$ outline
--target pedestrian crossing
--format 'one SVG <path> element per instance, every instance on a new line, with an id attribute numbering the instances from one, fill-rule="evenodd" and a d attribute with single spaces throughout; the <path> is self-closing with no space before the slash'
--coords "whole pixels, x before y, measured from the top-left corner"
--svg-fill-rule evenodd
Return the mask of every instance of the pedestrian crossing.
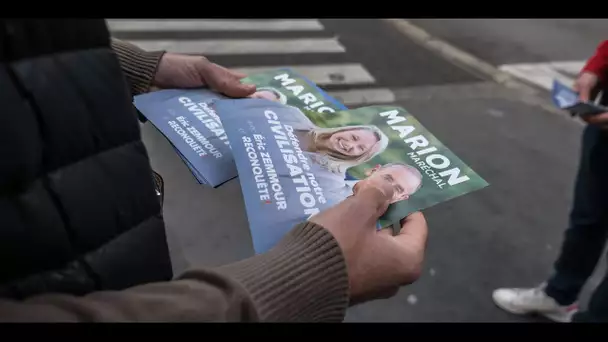
<path id="1" fill-rule="evenodd" d="M 247 74 L 282 67 L 289 67 L 308 78 L 349 107 L 366 105 L 391 103 L 395 101 L 395 96 L 391 89 L 379 86 L 374 76 L 362 63 L 358 63 L 341 42 L 338 35 L 328 31 L 319 19 L 258 19 L 252 20 L 196 19 L 165 20 L 159 19 L 107 19 L 108 27 L 114 37 L 127 40 L 147 50 L 164 50 L 179 53 L 204 55 L 221 65 L 243 72 Z"/>
<path id="2" fill-rule="evenodd" d="M 217 31 L 243 31 L 247 30 L 256 31 L 322 31 L 324 28 L 318 20 L 311 19 L 297 20 L 219 20 L 202 20 L 198 19 L 194 20 L 185 19 L 181 20 L 175 20 L 139 19 L 137 20 L 109 20 L 108 24 L 110 31 L 156 31 L 160 28 L 165 31 L 182 31 L 186 30 Z"/>
<path id="3" fill-rule="evenodd" d="M 195 53 L 202 54 L 206 56 L 221 55 L 279 54 L 308 53 L 341 53 L 345 52 L 345 48 L 338 42 L 336 38 L 315 38 L 311 39 L 304 38 L 300 39 L 224 39 L 202 40 L 132 40 L 133 43 L 147 50 L 165 50 L 177 53 L 193 54 Z"/>
<path id="4" fill-rule="evenodd" d="M 530 63 L 511 64 L 499 66 L 499 69 L 519 79 L 548 90 L 552 89 L 553 80 L 555 79 L 567 85 L 572 85 L 577 75 L 585 65 L 585 61 L 560 61 L 558 62 Z"/>

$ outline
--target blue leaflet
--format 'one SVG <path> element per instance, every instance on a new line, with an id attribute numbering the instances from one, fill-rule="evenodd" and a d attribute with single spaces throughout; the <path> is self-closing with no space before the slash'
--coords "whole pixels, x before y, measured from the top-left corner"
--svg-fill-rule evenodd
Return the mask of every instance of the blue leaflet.
<path id="1" fill-rule="evenodd" d="M 558 108 L 566 110 L 573 116 L 577 115 L 581 116 L 594 115 L 608 112 L 608 108 L 600 105 L 598 105 L 591 101 L 580 101 L 579 94 L 569 87 L 556 80 L 554 80 L 552 92 L 552 99 L 554 103 Z"/>
<path id="2" fill-rule="evenodd" d="M 321 189 L 317 183 L 315 174 L 307 157 L 299 155 L 298 141 L 290 138 L 290 131 L 280 124 L 273 124 L 266 115 L 267 111 L 271 111 L 280 117 L 288 120 L 301 115 L 297 108 L 262 99 L 245 99 L 243 100 L 223 100 L 215 102 L 215 107 L 220 114 L 229 139 L 239 173 L 239 179 L 244 199 L 254 247 L 256 253 L 265 252 L 273 246 L 290 230 L 297 224 L 304 221 L 310 216 L 335 204 L 325 200 Z M 276 143 L 281 140 L 281 145 Z"/>
<path id="3" fill-rule="evenodd" d="M 552 99 L 555 105 L 561 109 L 566 109 L 573 106 L 579 102 L 578 95 L 574 90 L 555 79 L 553 83 L 552 95 Z"/>
<path id="4" fill-rule="evenodd" d="M 197 89 L 195 90 L 164 90 L 141 95 L 135 97 L 135 105 L 142 114 L 167 138 L 179 153 L 200 183 L 208 184 L 215 187 L 237 176 L 227 138 L 219 120 L 213 111 L 208 106 L 213 100 L 225 97 L 206 89 Z"/>

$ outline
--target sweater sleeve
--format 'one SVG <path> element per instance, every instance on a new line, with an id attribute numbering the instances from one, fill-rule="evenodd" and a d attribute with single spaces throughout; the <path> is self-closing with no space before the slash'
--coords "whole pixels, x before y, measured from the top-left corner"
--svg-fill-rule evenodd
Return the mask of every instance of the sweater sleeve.
<path id="1" fill-rule="evenodd" d="M 111 38 L 111 45 L 119 60 L 120 64 L 129 84 L 132 96 L 148 92 L 150 88 L 160 60 L 165 52 L 163 51 L 146 51 L 130 43 L 113 38 Z"/>
<path id="2" fill-rule="evenodd" d="M 296 227 L 272 250 L 245 260 L 214 269 L 195 269 L 187 272 L 174 281 L 141 285 L 122 291 L 102 291 L 79 297 L 61 294 L 45 294 L 22 301 L 0 300 L 0 321 L 46 321 L 107 322 L 126 321 L 155 322 L 251 321 L 342 321 L 348 304 L 348 281 L 345 262 L 337 242 L 328 231 L 312 223 L 302 223 Z"/>
<path id="3" fill-rule="evenodd" d="M 608 82 L 608 40 L 606 40 L 601 43 L 597 49 L 595 54 L 588 60 L 582 71 L 590 72 L 597 75 L 599 79 L 603 82 Z"/>

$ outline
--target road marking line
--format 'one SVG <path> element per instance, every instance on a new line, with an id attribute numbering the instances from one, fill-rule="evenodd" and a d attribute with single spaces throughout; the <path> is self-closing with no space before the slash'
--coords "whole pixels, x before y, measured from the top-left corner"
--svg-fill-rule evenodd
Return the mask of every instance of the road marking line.
<path id="1" fill-rule="evenodd" d="M 556 69 L 564 74 L 573 78 L 576 78 L 577 76 L 581 71 L 584 67 L 586 63 L 586 61 L 572 61 L 568 62 L 552 62 L 551 65 Z"/>
<path id="2" fill-rule="evenodd" d="M 320 31 L 324 29 L 323 25 L 316 19 L 274 20 L 150 20 L 140 19 L 136 20 L 114 19 L 107 19 L 108 26 L 111 31 L 137 31 L 141 32 L 156 31 L 262 31 Z"/>
<path id="3" fill-rule="evenodd" d="M 527 63 L 511 64 L 499 66 L 500 70 L 508 73 L 520 79 L 548 90 L 552 89 L 553 82 L 555 79 L 568 85 L 573 84 L 575 75 L 581 70 L 585 62 L 583 61 L 576 61 L 574 62 L 558 62 L 536 63 Z"/>
<path id="4" fill-rule="evenodd" d="M 340 44 L 336 38 L 304 38 L 300 39 L 226 39 L 204 40 L 130 40 L 130 42 L 146 50 L 158 51 L 159 50 L 166 50 L 176 53 L 214 55 L 236 55 L 259 54 L 290 54 L 313 53 L 341 53 L 345 52 L 345 48 Z"/>
<path id="5" fill-rule="evenodd" d="M 375 83 L 375 79 L 367 70 L 363 65 L 355 63 L 351 64 L 330 64 L 308 65 L 278 66 L 267 66 L 261 67 L 257 66 L 234 68 L 233 69 L 247 74 L 251 74 L 269 70 L 288 67 L 297 73 L 309 79 L 317 85 L 338 85 L 361 84 L 370 84 Z"/>
<path id="6" fill-rule="evenodd" d="M 429 33 L 404 19 L 382 19 L 393 25 L 395 29 L 414 41 L 432 51 L 451 61 L 455 64 L 487 77 L 504 86 L 510 88 L 523 92 L 526 96 L 522 98 L 526 103 L 538 106 L 549 112 L 563 116 L 568 115 L 554 107 L 546 93 L 541 93 L 532 86 L 520 81 L 515 77 L 476 57 L 440 39 L 429 34 Z"/>
<path id="7" fill-rule="evenodd" d="M 367 89 L 358 89 L 342 91 L 332 91 L 328 92 L 330 96 L 334 97 L 337 100 L 347 106 L 358 105 L 378 104 L 393 103 L 396 101 L 395 95 L 389 88 L 369 88 Z"/>

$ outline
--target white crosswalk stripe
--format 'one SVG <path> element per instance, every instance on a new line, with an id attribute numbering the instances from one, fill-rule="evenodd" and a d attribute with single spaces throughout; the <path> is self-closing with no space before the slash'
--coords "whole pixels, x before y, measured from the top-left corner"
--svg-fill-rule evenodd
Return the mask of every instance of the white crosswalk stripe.
<path id="1" fill-rule="evenodd" d="M 201 40 L 132 40 L 131 42 L 147 50 L 165 50 L 180 53 L 192 54 L 197 53 L 205 55 L 241 55 L 264 54 L 282 54 L 305 53 L 341 53 L 345 52 L 344 47 L 338 42 L 336 38 L 330 38 L 310 39 L 305 38 L 301 39 L 223 39 Z"/>
<path id="2" fill-rule="evenodd" d="M 110 30 L 114 32 L 123 31 L 156 31 L 160 30 L 169 31 L 182 31 L 187 30 L 210 31 L 242 31 L 246 30 L 257 31 L 320 31 L 324 29 L 323 25 L 317 20 L 312 19 L 280 20 L 281 19 L 273 20 L 203 20 L 155 20 L 147 19 L 131 20 L 113 19 L 108 21 Z"/>
<path id="3" fill-rule="evenodd" d="M 548 90 L 552 89 L 553 80 L 557 79 L 565 84 L 572 85 L 576 76 L 584 66 L 585 61 L 561 61 L 559 62 L 531 63 L 511 64 L 499 66 L 499 69 L 527 82 Z"/>
<path id="4" fill-rule="evenodd" d="M 372 104 L 391 103 L 395 101 L 395 96 L 390 89 L 377 86 L 375 77 L 361 63 L 325 63 L 311 64 L 309 60 L 303 63 L 297 63 L 299 56 L 310 55 L 333 56 L 348 53 L 347 49 L 340 43 L 339 38 L 327 33 L 326 37 L 318 37 L 325 33 L 323 24 L 317 19 L 225 20 L 195 20 L 191 19 L 175 20 L 143 19 L 132 20 L 128 19 L 109 19 L 108 26 L 113 35 L 130 34 L 137 33 L 137 39 L 126 39 L 146 50 L 164 50 L 178 53 L 199 54 L 207 56 L 226 56 L 243 57 L 242 62 L 228 67 L 247 73 L 283 67 L 288 67 L 301 74 L 320 86 L 331 86 L 339 90 L 327 92 L 350 107 Z M 261 65 L 251 65 L 246 56 L 256 57 L 258 61 L 266 55 L 284 56 L 289 60 L 290 64 L 273 66 Z M 218 32 L 234 32 L 228 39 L 211 37 L 207 39 L 201 39 L 196 35 L 190 38 L 190 32 L 199 32 L 208 35 Z M 167 34 L 186 32 L 188 39 L 167 39 Z M 239 32 L 247 32 L 247 39 L 238 36 Z M 307 36 L 307 32 L 316 33 L 314 37 Z M 280 36 L 289 33 L 289 38 Z M 267 37 L 272 33 L 272 38 Z"/>

